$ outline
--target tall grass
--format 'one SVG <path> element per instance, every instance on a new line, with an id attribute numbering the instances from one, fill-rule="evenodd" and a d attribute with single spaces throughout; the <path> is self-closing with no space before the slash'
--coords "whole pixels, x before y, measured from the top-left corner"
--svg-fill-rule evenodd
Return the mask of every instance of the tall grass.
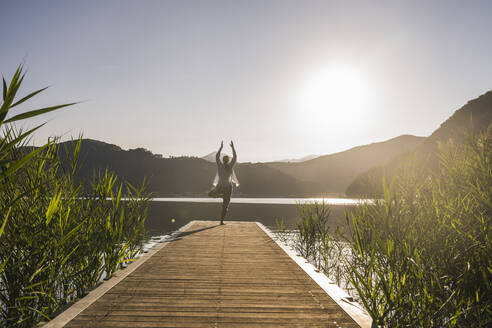
<path id="1" fill-rule="evenodd" d="M 136 188 L 119 180 L 108 171 L 97 174 L 90 183 L 77 183 L 75 179 L 79 166 L 78 155 L 82 140 L 74 141 L 71 150 L 64 150 L 70 156 L 60 156 L 61 150 L 55 139 L 40 148 L 27 147 L 28 137 L 32 130 L 23 133 L 10 126 L 6 126 L 0 139 L 1 178 L 0 189 L 0 215 L 3 219 L 0 242 L 0 327 L 31 327 L 41 319 L 48 320 L 72 301 L 82 296 L 103 278 L 111 275 L 121 264 L 131 260 L 140 249 L 145 232 L 144 226 L 149 197 L 144 188 Z M 20 69 L 14 74 L 14 87 L 4 87 L 4 104 L 8 101 L 12 104 L 9 90 L 17 91 L 23 78 Z M 5 119 L 5 115 L 0 123 L 13 122 Z M 30 111 L 41 114 L 46 111 Z"/>
<path id="2" fill-rule="evenodd" d="M 373 319 L 375 324 L 388 327 L 490 327 L 492 323 L 492 231 L 491 227 L 492 205 L 492 129 L 486 133 L 469 136 L 465 144 L 448 143 L 441 148 L 439 172 L 428 172 L 414 163 L 402 168 L 394 180 L 385 184 L 384 197 L 371 204 L 362 204 L 353 208 L 346 219 L 349 227 L 346 231 L 326 234 L 327 211 L 324 204 L 303 205 L 297 225 L 299 237 L 296 241 L 296 249 L 330 276 L 338 274 L 354 288 L 356 296 Z"/>
<path id="3" fill-rule="evenodd" d="M 317 269 L 324 272 L 327 276 L 338 284 L 348 288 L 346 281 L 343 276 L 344 260 L 346 253 L 346 245 L 337 237 L 340 233 L 339 228 L 331 229 L 330 215 L 331 211 L 329 206 L 323 202 L 315 202 L 311 203 L 302 203 L 298 204 L 299 219 L 295 223 L 295 233 L 287 230 L 283 222 L 277 220 L 278 237 L 283 243 L 291 244 L 297 252 L 315 265 Z"/>
<path id="4" fill-rule="evenodd" d="M 351 213 L 353 232 L 349 239 L 353 254 L 348 263 L 347 276 L 356 288 L 366 308 L 376 323 L 396 327 L 489 327 L 492 323 L 492 250 L 491 235 L 492 197 L 492 137 L 490 131 L 477 136 L 470 135 L 466 143 L 461 145 L 448 144 L 442 147 L 439 173 L 422 172 L 414 166 L 404 168 L 395 180 L 385 186 L 384 199 L 371 206 L 361 206 Z"/>

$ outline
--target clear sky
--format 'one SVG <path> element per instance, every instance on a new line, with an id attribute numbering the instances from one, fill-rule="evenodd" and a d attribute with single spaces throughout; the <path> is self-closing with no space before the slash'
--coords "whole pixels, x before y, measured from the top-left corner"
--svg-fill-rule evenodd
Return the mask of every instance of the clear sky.
<path id="1" fill-rule="evenodd" d="M 221 139 L 236 141 L 240 161 L 261 161 L 337 152 L 359 145 L 388 139 L 403 134 L 428 135 L 462 105 L 492 88 L 492 1 L 157 1 L 44 1 L 0 0 L 0 73 L 10 78 L 17 65 L 23 61 L 28 71 L 23 93 L 48 85 L 53 86 L 31 103 L 32 107 L 75 101 L 85 101 L 71 109 L 53 113 L 31 123 L 50 121 L 34 138 L 37 144 L 51 135 L 76 136 L 82 132 L 86 137 L 116 144 L 125 149 L 143 147 L 164 155 L 185 155 L 202 156 L 216 149 Z"/>

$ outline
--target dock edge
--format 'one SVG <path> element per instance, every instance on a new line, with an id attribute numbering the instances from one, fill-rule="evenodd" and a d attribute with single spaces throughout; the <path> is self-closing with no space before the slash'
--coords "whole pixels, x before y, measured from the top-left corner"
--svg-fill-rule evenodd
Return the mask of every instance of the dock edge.
<path id="1" fill-rule="evenodd" d="M 350 297 L 345 291 L 338 286 L 324 274 L 318 270 L 302 256 L 298 256 L 294 250 L 280 241 L 273 233 L 272 231 L 259 222 L 256 222 L 257 226 L 265 232 L 289 257 L 325 291 L 361 328 L 373 328 L 372 319 L 364 309 L 358 303 L 350 301 L 346 298 Z"/>

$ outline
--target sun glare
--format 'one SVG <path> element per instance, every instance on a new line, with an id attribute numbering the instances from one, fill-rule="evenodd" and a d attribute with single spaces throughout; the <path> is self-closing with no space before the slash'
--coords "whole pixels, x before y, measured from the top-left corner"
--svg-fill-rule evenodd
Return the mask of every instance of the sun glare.
<path id="1" fill-rule="evenodd" d="M 332 67 L 317 72 L 308 80 L 301 98 L 301 105 L 305 114 L 314 116 L 316 119 L 337 124 L 351 123 L 355 121 L 359 121 L 367 112 L 370 101 L 370 93 L 367 83 L 358 71 L 347 67 Z"/>

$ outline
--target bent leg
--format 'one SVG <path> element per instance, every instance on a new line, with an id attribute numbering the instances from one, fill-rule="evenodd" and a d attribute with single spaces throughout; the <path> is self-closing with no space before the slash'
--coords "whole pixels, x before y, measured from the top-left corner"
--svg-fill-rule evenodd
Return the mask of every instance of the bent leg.
<path id="1" fill-rule="evenodd" d="M 219 191 L 217 187 L 213 188 L 213 189 L 209 191 L 208 196 L 214 198 L 218 198 L 222 197 L 222 195 Z"/>

